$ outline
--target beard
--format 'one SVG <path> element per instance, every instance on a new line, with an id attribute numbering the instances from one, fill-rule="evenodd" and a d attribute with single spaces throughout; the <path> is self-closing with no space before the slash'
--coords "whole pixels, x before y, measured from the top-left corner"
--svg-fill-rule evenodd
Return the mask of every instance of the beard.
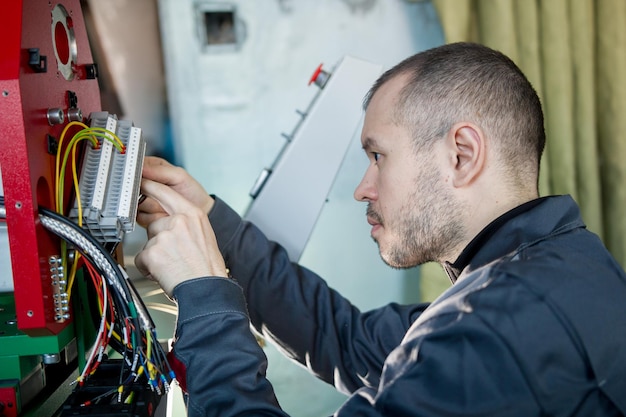
<path id="1" fill-rule="evenodd" d="M 399 208 L 385 219 L 370 202 L 367 208 L 367 215 L 382 225 L 384 233 L 379 240 L 374 239 L 378 244 L 381 257 L 386 264 L 394 268 L 410 268 L 430 261 L 443 262 L 461 240 L 466 231 L 458 215 L 463 208 L 444 187 L 440 187 L 440 179 L 439 172 L 431 166 L 424 166 L 424 176 L 416 181 L 416 186 Z"/>

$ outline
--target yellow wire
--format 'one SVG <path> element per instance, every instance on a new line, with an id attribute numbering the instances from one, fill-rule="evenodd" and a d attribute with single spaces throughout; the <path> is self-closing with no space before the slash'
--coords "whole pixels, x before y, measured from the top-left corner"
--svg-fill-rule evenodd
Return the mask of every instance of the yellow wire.
<path id="1" fill-rule="evenodd" d="M 124 401 L 125 404 L 131 404 L 133 401 L 135 394 L 135 392 L 133 391 L 131 391 Z"/>
<path id="2" fill-rule="evenodd" d="M 125 149 L 125 146 L 119 137 L 113 132 L 104 128 L 98 127 L 94 127 L 87 129 L 92 133 L 96 134 L 100 133 L 102 138 L 109 140 L 113 145 L 117 144 L 116 148 L 121 152 Z"/>
<path id="3" fill-rule="evenodd" d="M 83 127 L 84 129 L 75 134 L 68 145 L 65 154 L 65 159 L 67 158 L 69 150 L 72 146 L 72 141 L 87 138 L 91 140 L 94 146 L 99 146 L 96 136 L 101 139 L 110 141 L 116 148 L 120 152 L 125 152 L 125 147 L 120 138 L 115 133 L 103 128 L 96 127 L 90 128 L 84 124 L 79 122 L 70 122 L 64 129 L 59 140 L 59 151 L 57 152 L 55 166 L 55 195 L 57 199 L 56 206 L 57 212 L 62 212 L 63 194 L 64 182 L 62 177 L 65 175 L 65 164 L 60 168 L 61 148 L 66 134 L 69 127 L 77 125 Z"/>
<path id="4" fill-rule="evenodd" d="M 58 211 L 62 214 L 64 210 L 63 204 L 64 186 L 64 177 L 67 163 L 71 150 L 78 141 L 85 139 L 90 139 L 97 147 L 97 140 L 92 136 L 88 135 L 84 135 L 76 134 L 70 141 L 64 155 L 59 178 L 60 182 L 58 189 L 57 201 Z"/>
<path id="5" fill-rule="evenodd" d="M 79 181 L 78 179 L 76 161 L 76 144 L 78 140 L 72 148 L 72 172 L 74 188 L 76 196 L 77 207 L 78 217 L 78 225 L 82 228 L 82 201 L 80 195 Z"/>
<path id="6" fill-rule="evenodd" d="M 76 276 L 78 262 L 81 256 L 79 252 L 75 251 L 75 257 L 74 262 L 71 269 L 69 278 L 68 278 L 65 291 L 67 294 L 67 298 L 68 302 L 70 301 L 73 284 Z"/>
<path id="7" fill-rule="evenodd" d="M 79 126 L 84 129 L 75 134 L 72 139 L 66 150 L 64 161 L 67 159 L 69 150 L 74 142 L 85 138 L 89 138 L 95 146 L 99 145 L 96 137 L 101 139 L 110 141 L 116 148 L 121 153 L 125 152 L 125 146 L 119 137 L 113 132 L 101 127 L 89 127 L 83 123 L 74 121 L 67 124 L 61 134 L 58 145 L 58 151 L 55 160 L 55 196 L 56 200 L 55 207 L 57 212 L 63 214 L 63 194 L 65 169 L 66 161 L 60 168 L 61 162 L 61 149 L 67 132 L 71 126 Z"/>
<path id="8" fill-rule="evenodd" d="M 60 165 L 60 156 L 63 142 L 66 134 L 70 127 L 75 126 L 79 126 L 88 129 L 89 127 L 83 123 L 75 121 L 72 121 L 64 128 L 61 134 L 58 145 L 58 150 L 56 155 L 55 168 L 55 196 L 57 199 L 57 201 L 55 205 L 58 213 L 58 200 L 59 193 L 58 193 L 60 178 L 59 163 Z"/>
<path id="9" fill-rule="evenodd" d="M 90 128 L 80 131 L 75 135 L 91 135 L 107 141 L 111 142 L 114 147 L 119 151 L 125 150 L 125 146 L 119 137 L 113 132 L 103 128 Z"/>
<path id="10" fill-rule="evenodd" d="M 57 212 L 63 214 L 64 191 L 66 167 L 71 153 L 72 173 L 72 181 L 77 201 L 78 225 L 82 227 L 83 210 L 78 177 L 76 149 L 79 141 L 86 139 L 90 140 L 93 146 L 99 146 L 98 139 L 107 140 L 121 153 L 125 152 L 126 148 L 122 141 L 115 133 L 103 128 L 90 128 L 79 122 L 71 122 L 63 130 L 59 140 L 58 151 L 55 158 L 55 194 L 56 200 L 55 204 Z M 151 379 L 155 380 L 159 370 L 151 360 L 153 339 L 150 332 L 146 332 L 147 347 L 146 358 L 146 366 L 140 366 L 138 370 L 139 375 L 145 372 Z M 75 259 L 71 269 L 66 288 L 69 302 L 75 278 L 80 257 L 80 253 L 76 252 Z M 79 126 L 84 128 L 71 138 L 61 158 L 61 150 L 67 132 L 71 126 Z M 67 249 L 63 240 L 62 261 L 65 267 L 67 261 Z M 110 336 L 121 342 L 121 337 L 114 329 Z M 98 307 L 100 314 L 104 314 L 102 300 L 98 299 Z M 106 330 L 110 331 L 113 325 L 105 321 Z M 125 399 L 132 402 L 132 395 Z M 78 376 L 77 381 L 82 381 L 82 376 Z M 94 368 L 91 373 L 95 372 Z"/>
<path id="11" fill-rule="evenodd" d="M 117 340 L 117 341 L 122 342 L 122 339 L 120 335 L 114 330 L 111 335 L 111 336 Z M 109 330 L 110 326 L 107 322 L 106 327 L 107 325 L 107 330 Z"/>
<path id="12" fill-rule="evenodd" d="M 82 204 L 80 196 L 79 184 L 77 172 L 76 161 L 76 147 L 77 141 L 72 148 L 72 166 L 73 182 L 76 195 L 78 214 L 78 225 L 82 228 Z M 78 263 L 79 263 L 80 255 L 79 251 L 74 251 L 75 255 L 74 261 L 66 284 L 65 291 L 67 294 L 67 299 L 69 303 L 71 297 L 71 293 L 74 281 L 76 276 Z"/>
<path id="13" fill-rule="evenodd" d="M 147 346 L 146 357 L 147 362 L 150 363 L 151 359 L 151 354 L 152 340 L 151 333 L 148 331 L 146 331 Z"/>
<path id="14" fill-rule="evenodd" d="M 158 371 L 157 367 L 153 363 L 151 358 L 151 354 L 153 341 L 152 335 L 150 331 L 146 331 L 147 346 L 146 357 L 146 361 L 148 369 L 148 373 L 151 379 L 156 380 L 157 375 Z"/>
<path id="15" fill-rule="evenodd" d="M 112 132 L 101 128 L 88 128 L 85 124 L 75 123 L 86 128 L 73 136 L 65 151 L 62 164 L 59 170 L 59 162 L 60 150 L 57 154 L 56 163 L 57 173 L 55 177 L 56 208 L 58 212 L 63 213 L 64 209 L 63 204 L 66 166 L 71 150 L 72 160 L 72 170 L 73 182 L 77 201 L 78 223 L 82 228 L 82 203 L 76 166 L 76 146 L 80 140 L 89 139 L 95 147 L 99 145 L 96 137 L 108 140 L 121 152 L 125 149 L 119 137 Z M 71 287 L 75 279 L 79 255 L 77 253 L 77 257 L 71 269 L 67 284 L 65 289 L 68 295 L 68 300 L 71 295 Z M 62 263 L 67 271 L 67 260 L 66 249 L 63 247 Z M 61 145 L 68 128 L 66 125 L 61 138 L 60 143 Z"/>
<path id="16" fill-rule="evenodd" d="M 55 207 L 56 211 L 62 214 L 63 195 L 59 193 L 60 184 L 63 183 L 61 179 L 64 175 L 60 169 L 60 162 L 62 145 L 68 130 L 73 126 L 78 126 L 88 130 L 88 126 L 80 122 L 74 121 L 67 124 L 61 134 L 58 145 L 58 150 L 55 157 Z M 67 271 L 67 246 L 64 240 L 61 243 L 61 261 L 63 266 Z"/>
<path id="17" fill-rule="evenodd" d="M 63 212 L 64 181 L 65 169 L 71 148 L 72 150 L 75 143 L 83 139 L 89 139 L 95 147 L 99 146 L 99 143 L 96 138 L 97 137 L 111 141 L 118 151 L 124 152 L 125 148 L 120 139 L 114 133 L 101 128 L 88 128 L 74 135 L 67 147 L 64 156 L 62 165 L 60 170 L 57 168 L 58 173 L 55 187 L 55 191 L 57 199 L 57 212 Z M 108 135 L 112 135 L 119 141 L 120 145 L 119 145 Z"/>
<path id="18" fill-rule="evenodd" d="M 71 152 L 72 162 L 72 172 L 73 184 L 77 201 L 78 223 L 82 228 L 82 204 L 79 185 L 76 161 L 76 149 L 78 142 L 84 139 L 90 140 L 95 148 L 100 145 L 97 138 L 111 142 L 114 147 L 121 153 L 125 152 L 125 146 L 121 140 L 115 133 L 104 128 L 96 127 L 90 127 L 80 122 L 74 121 L 67 124 L 61 133 L 58 144 L 58 150 L 55 157 L 55 183 L 54 187 L 55 203 L 55 208 L 58 213 L 63 214 L 64 210 L 63 204 L 64 198 L 65 173 L 68 159 Z M 66 288 L 69 301 L 79 262 L 80 254 L 76 252 L 75 259 L 71 269 Z M 78 126 L 83 128 L 72 137 L 66 148 L 61 163 L 62 146 L 68 131 L 72 126 Z M 67 246 L 64 240 L 61 242 L 62 264 L 67 271 Z M 113 331 L 112 336 L 121 342 L 121 337 L 117 332 Z M 101 314 L 103 314 L 103 305 L 99 299 L 98 307 Z M 111 327 L 106 322 L 107 330 Z"/>

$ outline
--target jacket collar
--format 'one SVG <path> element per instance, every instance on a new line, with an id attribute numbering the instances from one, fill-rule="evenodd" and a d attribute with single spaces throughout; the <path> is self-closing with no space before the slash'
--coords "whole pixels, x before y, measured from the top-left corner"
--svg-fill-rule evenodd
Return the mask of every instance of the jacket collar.
<path id="1" fill-rule="evenodd" d="M 538 198 L 525 203 L 509 211 L 497 218 L 483 229 L 464 249 L 454 263 L 445 262 L 443 266 L 453 284 L 467 267 L 469 271 L 473 270 L 505 255 L 543 239 L 548 235 L 585 226 L 581 218 L 578 207 L 570 195 Z"/>

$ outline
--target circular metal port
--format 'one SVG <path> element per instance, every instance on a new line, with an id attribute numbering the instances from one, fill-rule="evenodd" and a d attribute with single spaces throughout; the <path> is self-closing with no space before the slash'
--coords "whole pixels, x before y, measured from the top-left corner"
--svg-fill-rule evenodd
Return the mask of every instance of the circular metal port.
<path id="1" fill-rule="evenodd" d="M 50 108 L 47 112 L 47 116 L 48 122 L 51 126 L 64 123 L 64 113 L 62 109 L 58 108 Z"/>
<path id="2" fill-rule="evenodd" d="M 75 74 L 74 69 L 77 63 L 77 45 L 71 17 L 63 5 L 57 4 L 53 9 L 51 13 L 52 17 L 51 31 L 55 55 L 57 62 L 58 70 L 66 80 L 72 80 Z"/>

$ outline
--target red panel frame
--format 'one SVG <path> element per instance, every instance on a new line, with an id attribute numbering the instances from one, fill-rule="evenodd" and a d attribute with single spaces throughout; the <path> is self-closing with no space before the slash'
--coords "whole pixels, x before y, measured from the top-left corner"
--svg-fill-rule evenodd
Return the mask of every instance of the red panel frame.
<path id="1" fill-rule="evenodd" d="M 67 90 L 77 93 L 78 105 L 85 117 L 101 108 L 99 87 L 96 79 L 85 79 L 84 66 L 93 63 L 84 20 L 79 0 L 61 0 L 55 3 L 44 0 L 15 0 L 3 5 L 4 24 L 0 26 L 0 159 L 7 217 L 7 225 L 12 264 L 16 310 L 19 329 L 31 335 L 58 334 L 68 323 L 56 323 L 48 261 L 51 255 L 59 255 L 59 240 L 40 225 L 37 212 L 40 206 L 52 209 L 54 189 L 54 156 L 47 151 L 47 134 L 58 139 L 67 122 L 52 126 L 48 123 L 47 112 L 48 108 L 61 108 L 66 114 L 69 107 Z M 77 60 L 74 79 L 68 81 L 58 72 L 53 43 L 52 10 L 58 4 L 62 4 L 70 14 L 77 47 Z M 28 48 L 39 48 L 40 55 L 47 57 L 47 72 L 38 72 L 29 66 Z"/>
<path id="2" fill-rule="evenodd" d="M 0 410 L 1 415 L 5 417 L 17 417 L 18 411 L 17 384 L 15 387 L 6 387 L 0 388 L 0 404 L 4 405 L 4 408 Z"/>

